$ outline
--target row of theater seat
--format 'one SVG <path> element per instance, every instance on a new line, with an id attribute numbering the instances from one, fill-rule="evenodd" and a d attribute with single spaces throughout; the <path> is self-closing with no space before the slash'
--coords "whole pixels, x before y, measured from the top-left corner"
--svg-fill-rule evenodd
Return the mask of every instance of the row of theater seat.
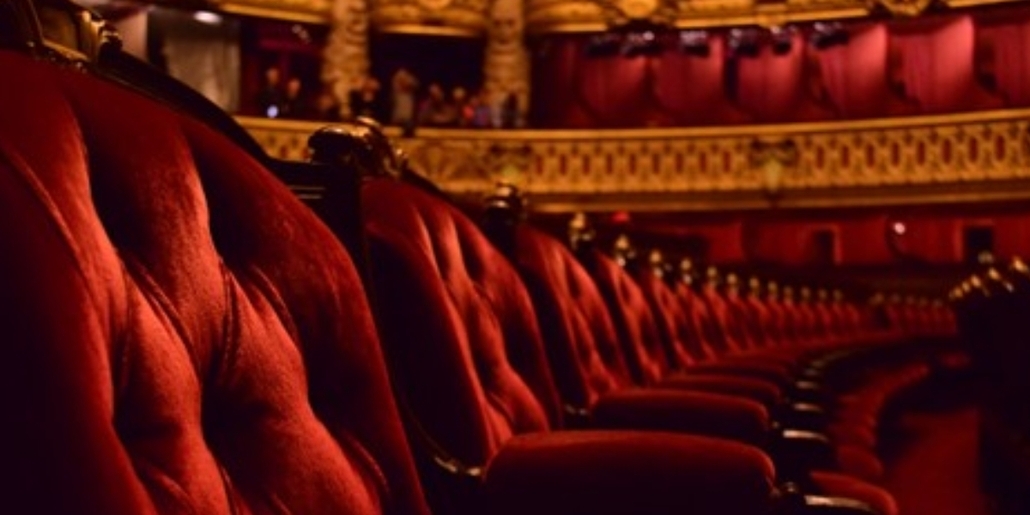
<path id="1" fill-rule="evenodd" d="M 848 435 L 876 430 L 865 418 L 850 424 L 846 410 L 834 426 L 842 438 L 834 456 L 827 460 L 819 444 L 827 442 L 810 431 L 776 431 L 769 410 L 778 407 L 793 387 L 813 381 L 798 381 L 803 365 L 816 356 L 899 344 L 899 333 L 847 322 L 856 319 L 857 308 L 846 304 L 782 305 L 776 299 L 740 298 L 731 287 L 725 298 L 711 279 L 696 293 L 679 281 L 669 285 L 653 269 L 633 273 L 631 259 L 625 254 L 610 256 L 593 247 L 589 229 L 574 223 L 571 248 L 525 224 L 518 223 L 520 201 L 511 189 L 491 199 L 484 226 L 494 245 L 512 261 L 518 273 L 513 274 L 468 218 L 445 202 L 392 178 L 375 178 L 365 185 L 366 219 L 372 228 L 374 266 L 381 277 L 375 291 L 386 293 L 390 306 L 384 319 L 386 328 L 407 326 L 411 333 L 387 334 L 386 345 L 408 341 L 433 324 L 409 324 L 416 315 L 401 299 L 413 297 L 410 289 L 393 281 L 402 265 L 423 270 L 437 270 L 444 290 L 484 292 L 482 297 L 452 299 L 459 311 L 497 317 L 512 310 L 489 292 L 520 290 L 524 283 L 541 328 L 542 344 L 509 337 L 508 333 L 476 334 L 458 350 L 433 346 L 428 352 L 459 355 L 496 354 L 498 348 L 523 357 L 542 345 L 566 416 L 555 423 L 583 427 L 672 431 L 738 440 L 771 453 L 788 478 L 815 490 L 844 492 L 869 502 L 883 512 L 895 511 L 889 496 L 867 484 L 825 471 L 810 472 L 810 468 L 850 468 L 857 477 L 876 479 L 881 468 L 875 456 L 875 441 L 847 439 Z M 890 303 L 907 337 L 948 336 L 951 314 L 939 304 L 915 309 Z M 467 382 L 483 385 L 483 397 L 492 398 L 491 370 L 463 369 L 458 362 L 453 370 L 435 370 L 448 376 L 470 376 Z M 867 388 L 871 395 L 886 400 L 904 384 L 887 373 Z M 779 309 L 787 316 L 766 318 L 778 321 L 779 330 L 762 328 L 761 315 Z M 434 372 L 421 369 L 422 357 L 401 375 L 426 375 Z M 436 302 L 444 295 L 427 292 L 415 303 Z M 523 300 L 520 321 L 531 319 Z M 466 303 L 486 302 L 487 307 L 462 307 Z M 430 401 L 425 418 L 433 418 L 434 407 Z M 411 247 L 412 235 L 427 239 Z M 405 346 L 403 356 L 412 358 L 411 349 Z M 748 325 L 759 330 L 747 334 Z"/>
<path id="2" fill-rule="evenodd" d="M 482 226 L 403 168 L 378 129 L 369 125 L 323 131 L 312 139 L 315 165 L 277 163 L 258 152 L 223 119 L 200 119 L 168 79 L 138 67 L 103 40 L 84 55 L 53 51 L 99 24 L 62 2 L 6 1 L 0 9 L 0 31 L 25 44 L 0 53 L 0 97 L 0 336 L 0 401 L 5 407 L 5 436 L 0 443 L 4 508 L 16 513 L 646 514 L 897 513 L 890 495 L 844 465 L 846 438 L 821 428 L 851 428 L 844 393 L 880 384 L 912 359 L 915 320 L 948 320 L 946 312 L 907 309 L 912 326 L 876 327 L 845 303 L 796 305 L 717 291 L 713 280 L 700 292 L 602 252 L 582 226 L 571 247 L 520 221 L 514 193 L 495 197 Z M 314 177 L 325 193 L 313 212 L 273 175 Z"/>
<path id="3" fill-rule="evenodd" d="M 958 314 L 961 339 L 972 358 L 978 381 L 980 473 L 981 484 L 996 502 L 997 512 L 1006 515 L 1022 514 L 1030 511 L 1030 401 L 1026 395 L 1030 390 L 1030 351 L 1024 326 L 1026 313 L 1030 312 L 1030 270 L 1021 259 L 1015 258 L 1006 266 L 989 263 L 980 271 L 964 280 L 949 293 Z"/>

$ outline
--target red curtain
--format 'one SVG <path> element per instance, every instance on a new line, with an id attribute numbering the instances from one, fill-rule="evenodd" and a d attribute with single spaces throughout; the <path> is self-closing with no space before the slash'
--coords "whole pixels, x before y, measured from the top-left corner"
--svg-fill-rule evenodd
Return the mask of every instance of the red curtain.
<path id="1" fill-rule="evenodd" d="M 679 125 L 746 124 L 751 119 L 730 102 L 726 95 L 724 76 L 725 50 L 724 39 L 720 36 L 712 36 L 709 41 L 709 55 L 703 57 L 679 52 L 666 52 L 652 59 L 651 68 L 654 99 L 658 109 L 667 114 L 673 123 Z"/>
<path id="2" fill-rule="evenodd" d="M 645 56 L 627 57 L 617 55 L 609 57 L 584 58 L 580 60 L 575 85 L 583 106 L 595 122 L 601 127 L 621 127 L 641 125 L 641 115 L 647 112 L 649 107 L 647 103 L 649 97 L 646 82 L 648 67 L 648 60 Z"/>
<path id="3" fill-rule="evenodd" d="M 576 74 L 584 55 L 581 40 L 577 38 L 561 37 L 543 43 L 535 51 L 533 95 L 532 107 L 536 124 L 546 127 L 590 128 L 596 123 L 581 107 L 578 92 L 575 87 Z"/>
<path id="4" fill-rule="evenodd" d="M 761 44 L 758 56 L 727 59 L 725 37 L 717 32 L 710 35 L 708 56 L 688 55 L 678 50 L 676 33 L 661 34 L 664 51 L 652 57 L 619 55 L 587 57 L 588 36 L 554 36 L 534 59 L 534 114 L 539 124 L 546 127 L 638 127 L 660 125 L 682 126 L 807 121 L 941 113 L 1030 104 L 1030 13 L 1002 11 L 974 15 L 963 14 L 887 23 L 859 23 L 849 26 L 849 42 L 819 50 L 807 44 L 804 33 L 793 34 L 790 50 L 778 56 L 767 42 Z M 733 72 L 735 89 L 731 98 L 726 80 L 728 70 Z M 994 86 L 977 78 L 986 75 L 994 76 Z"/>
<path id="5" fill-rule="evenodd" d="M 1026 257 L 1030 255 L 1030 215 L 1024 214 L 1014 214 L 996 218 L 994 223 L 995 233 L 995 254 L 1002 258 L 1010 258 L 1014 256 Z"/>
<path id="6" fill-rule="evenodd" d="M 790 51 L 783 55 L 776 55 L 770 45 L 763 45 L 756 57 L 742 57 L 736 60 L 738 81 L 736 98 L 742 108 L 760 122 L 774 122 L 788 120 L 800 101 L 804 60 L 804 48 L 803 39 L 799 36 L 795 36 Z"/>
<path id="7" fill-rule="evenodd" d="M 971 16 L 957 16 L 941 20 L 933 19 L 927 22 L 910 22 L 892 27 L 891 47 L 900 57 L 898 77 L 904 85 L 905 95 L 916 102 L 923 113 L 940 113 L 971 109 L 981 109 L 1001 106 L 1001 99 L 993 98 L 975 83 L 974 74 L 975 27 Z"/>
<path id="8" fill-rule="evenodd" d="M 978 27 L 978 42 L 982 50 L 981 58 L 986 72 L 990 73 L 995 78 L 997 90 L 1010 106 L 1030 106 L 1030 16 L 1025 15 L 1018 17 L 1009 16 L 999 20 L 987 21 Z"/>
<path id="9" fill-rule="evenodd" d="M 877 117 L 887 115 L 890 96 L 887 80 L 887 62 L 888 34 L 885 24 L 874 24 L 865 26 L 857 27 L 850 32 L 850 41 L 845 45 L 837 45 L 821 50 L 812 48 L 811 51 L 817 61 L 823 84 L 838 115 L 844 118 L 860 118 Z"/>

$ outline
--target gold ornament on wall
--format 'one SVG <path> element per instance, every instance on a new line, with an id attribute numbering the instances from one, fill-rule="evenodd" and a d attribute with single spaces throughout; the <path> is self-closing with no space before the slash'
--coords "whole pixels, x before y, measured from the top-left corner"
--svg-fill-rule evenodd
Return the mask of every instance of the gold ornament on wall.
<path id="1" fill-rule="evenodd" d="M 518 101 L 520 118 L 524 119 L 527 112 L 530 96 L 530 61 L 529 54 L 524 42 L 523 0 L 494 0 L 490 10 L 489 28 L 484 61 L 484 95 L 487 102 L 496 109 L 500 107 L 508 95 L 514 94 Z"/>
<path id="2" fill-rule="evenodd" d="M 527 172 L 533 164 L 533 152 L 531 147 L 525 143 L 511 142 L 498 142 L 489 146 L 479 159 L 481 167 L 488 176 L 493 177 L 495 181 L 501 181 L 521 188 L 525 186 L 527 178 Z"/>
<path id="3" fill-rule="evenodd" d="M 412 167 L 453 195 L 477 197 L 492 189 L 498 177 L 515 180 L 541 210 L 687 210 L 768 208 L 772 200 L 780 207 L 823 207 L 1030 199 L 1030 109 L 873 120 L 708 128 L 572 131 L 420 129 L 417 136 L 396 141 L 410 156 Z M 240 121 L 274 157 L 304 159 L 308 134 L 322 126 L 318 123 L 244 118 Z"/>
<path id="4" fill-rule="evenodd" d="M 676 0 L 596 0 L 605 13 L 607 25 L 611 27 L 642 22 L 657 25 L 671 25 L 675 23 L 678 10 Z"/>
<path id="5" fill-rule="evenodd" d="M 775 196 L 780 194 L 784 180 L 784 176 L 794 169 L 798 163 L 798 153 L 796 144 L 790 139 L 769 140 L 765 139 L 755 139 L 750 146 L 750 160 L 752 169 L 756 171 L 761 178 L 765 191 L 770 195 Z"/>
<path id="6" fill-rule="evenodd" d="M 889 11 L 896 16 L 904 16 L 909 17 L 916 16 L 922 13 L 929 7 L 933 0 L 879 0 L 879 3 Z"/>
<path id="7" fill-rule="evenodd" d="M 407 34 L 442 35 L 465 37 L 480 37 L 487 31 L 489 0 L 371 0 L 372 24 L 377 31 L 384 33 Z"/>
<path id="8" fill-rule="evenodd" d="M 418 0 L 419 5 L 431 11 L 441 10 L 452 4 L 452 0 Z"/>
<path id="9" fill-rule="evenodd" d="M 369 28 L 368 0 L 334 0 L 331 11 L 332 22 L 323 56 L 321 79 L 337 102 L 344 117 L 350 116 L 349 93 L 361 87 L 368 77 L 370 65 L 368 32 Z"/>

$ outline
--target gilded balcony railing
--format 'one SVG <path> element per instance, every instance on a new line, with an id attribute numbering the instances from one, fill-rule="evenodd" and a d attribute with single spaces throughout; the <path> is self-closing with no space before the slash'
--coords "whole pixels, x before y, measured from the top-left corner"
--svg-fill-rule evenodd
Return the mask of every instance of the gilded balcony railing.
<path id="1" fill-rule="evenodd" d="M 564 130 L 493 130 L 419 129 L 415 137 L 405 139 L 391 130 L 395 143 L 407 153 L 412 167 L 454 195 L 483 195 L 499 178 L 517 183 L 535 198 L 538 207 L 553 210 L 580 208 L 615 209 L 728 209 L 779 206 L 821 206 L 1030 199 L 1030 113 L 1029 109 L 861 121 L 709 128 L 568 131 Z M 303 159 L 307 137 L 319 123 L 240 118 L 242 123 L 273 156 Z"/>

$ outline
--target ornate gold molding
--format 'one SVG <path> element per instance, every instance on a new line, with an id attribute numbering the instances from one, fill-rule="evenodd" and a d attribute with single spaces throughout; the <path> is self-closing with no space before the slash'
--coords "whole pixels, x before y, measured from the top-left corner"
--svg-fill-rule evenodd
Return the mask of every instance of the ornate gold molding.
<path id="1" fill-rule="evenodd" d="M 572 131 L 519 130 L 515 131 L 420 129 L 416 138 L 394 139 L 408 154 L 413 168 L 456 196 L 480 196 L 488 192 L 499 177 L 515 183 L 532 196 L 538 209 L 556 211 L 576 209 L 691 210 L 748 209 L 776 206 L 816 207 L 1030 199 L 1030 109 L 846 122 L 707 128 Z M 306 139 L 317 124 L 250 119 L 240 119 L 273 156 L 303 159 Z"/>
<path id="2" fill-rule="evenodd" d="M 363 87 L 368 76 L 371 63 L 369 45 L 369 33 L 370 17 L 368 0 L 333 0 L 330 14 L 332 23 L 323 53 L 321 76 L 323 83 L 331 92 L 340 108 L 340 113 L 345 119 L 353 115 L 350 104 L 350 93 Z"/>
<path id="3" fill-rule="evenodd" d="M 501 106 L 507 97 L 513 94 L 518 102 L 520 120 L 524 120 L 528 109 L 530 98 L 530 58 L 524 42 L 524 0 L 493 0 L 490 9 L 489 32 L 485 48 L 483 91 L 489 104 L 497 107 Z"/>
<path id="4" fill-rule="evenodd" d="M 319 24 L 329 24 L 332 0 L 229 0 L 227 1 L 216 1 L 215 5 L 221 10 L 228 13 L 306 23 Z"/>
<path id="5" fill-rule="evenodd" d="M 489 2 L 485 0 L 370 0 L 371 4 L 372 25 L 377 31 L 385 33 L 396 33 L 480 37 L 486 33 L 489 23 Z"/>

